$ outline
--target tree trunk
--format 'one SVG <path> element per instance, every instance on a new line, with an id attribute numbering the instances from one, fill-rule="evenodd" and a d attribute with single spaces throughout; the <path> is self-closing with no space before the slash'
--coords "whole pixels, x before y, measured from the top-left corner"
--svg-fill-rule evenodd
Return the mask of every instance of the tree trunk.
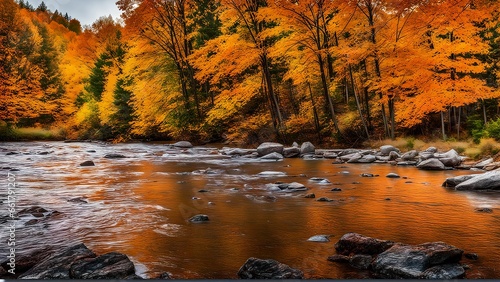
<path id="1" fill-rule="evenodd" d="M 324 61 L 320 53 L 317 56 L 320 70 L 322 86 L 323 94 L 327 103 L 327 104 L 329 111 L 330 117 L 334 124 L 334 128 L 336 132 L 336 133 L 340 134 L 340 130 L 338 124 L 332 100 L 329 94 L 328 88 L 328 84 L 324 68 Z"/>
<path id="2" fill-rule="evenodd" d="M 391 121 L 390 132 L 390 136 L 393 141 L 395 138 L 395 118 L 394 101 L 394 97 L 390 97 L 389 100 L 388 105 L 389 103 L 389 113 Z"/>
<path id="3" fill-rule="evenodd" d="M 358 97 L 356 93 L 354 80 L 353 76 L 352 69 L 351 65 L 349 63 L 349 71 L 353 93 L 356 101 L 357 107 L 362 123 L 363 127 L 364 127 L 366 135 L 369 140 L 370 137 L 369 132 L 365 121 L 359 101 Z M 348 94 L 347 90 L 348 90 L 347 84 L 346 86 L 346 94 Z M 346 85 L 347 83 L 347 78 L 346 80 Z"/>
<path id="4" fill-rule="evenodd" d="M 446 138 L 445 127 L 444 119 L 444 115 L 443 111 L 440 112 L 441 117 L 441 121 L 442 133 L 443 139 L 445 142 Z"/>
<path id="5" fill-rule="evenodd" d="M 321 136 L 321 128 L 318 115 L 316 106 L 313 95 L 312 89 L 310 84 L 308 81 L 308 86 L 313 109 L 314 121 L 315 126 L 318 136 L 320 143 L 322 139 Z"/>
<path id="6" fill-rule="evenodd" d="M 457 128 L 457 140 L 461 139 L 460 138 L 460 131 L 461 115 L 461 107 L 458 107 L 458 113 Z"/>

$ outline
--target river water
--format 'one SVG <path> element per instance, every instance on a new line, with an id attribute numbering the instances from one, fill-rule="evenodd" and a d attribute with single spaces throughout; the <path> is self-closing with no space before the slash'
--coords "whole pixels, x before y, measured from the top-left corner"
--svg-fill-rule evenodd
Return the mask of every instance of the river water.
<path id="1" fill-rule="evenodd" d="M 302 270 L 307 278 L 364 278 L 367 274 L 326 260 L 328 256 L 335 254 L 334 244 L 344 233 L 355 232 L 368 236 L 411 244 L 440 240 L 480 256 L 478 261 L 463 260 L 470 266 L 468 278 L 500 278 L 500 193 L 455 191 L 440 187 L 445 178 L 473 172 L 459 170 L 430 172 L 410 167 L 398 167 L 387 164 L 332 164 L 332 160 L 323 159 L 313 160 L 294 159 L 266 162 L 253 159 L 222 156 L 216 148 L 200 147 L 189 150 L 174 150 L 163 144 L 117 144 L 42 142 L 0 143 L 0 197 L 3 202 L 0 216 L 6 216 L 7 173 L 15 175 L 17 200 L 16 210 L 36 206 L 61 213 L 30 225 L 25 224 L 34 217 L 22 216 L 16 223 L 16 251 L 18 256 L 49 246 L 59 247 L 81 242 L 99 254 L 113 251 L 127 254 L 135 262 L 138 273 L 145 278 L 153 278 L 164 272 L 170 272 L 174 278 L 236 278 L 238 269 L 249 257 L 270 258 Z M 300 182 L 309 188 L 307 192 L 283 193 L 269 191 L 266 184 L 277 182 Z M 7 232 L 5 227 L 0 236 L 0 256 L 7 256 Z M 187 220 L 195 214 L 207 214 L 211 220 L 206 223 L 191 223 Z M 319 234 L 331 235 L 329 243 L 308 242 L 307 238 Z M 118 153 L 128 157 L 123 159 L 104 159 L 108 153 Z M 285 172 L 286 176 L 260 176 L 265 171 Z M 311 182 L 312 177 L 327 178 L 331 184 Z M 79 167 L 80 162 L 94 160 L 95 167 Z M 475 208 L 492 208 L 494 213 L 479 213 Z M 384 176 L 392 172 L 399 174 L 402 178 L 392 179 Z M 329 197 L 333 202 L 317 202 L 318 197 Z M 371 178 L 361 177 L 362 172 L 380 175 Z M 316 199 L 303 198 L 306 193 L 316 193 Z M 332 188 L 342 188 L 340 192 L 331 192 Z M 14 151 L 20 154 L 6 155 Z"/>

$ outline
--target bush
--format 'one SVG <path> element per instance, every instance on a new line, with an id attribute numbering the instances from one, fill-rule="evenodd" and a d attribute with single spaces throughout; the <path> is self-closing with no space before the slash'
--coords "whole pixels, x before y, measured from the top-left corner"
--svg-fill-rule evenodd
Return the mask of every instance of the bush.
<path id="1" fill-rule="evenodd" d="M 489 122 L 486 126 L 484 131 L 485 131 L 487 136 L 493 138 L 498 141 L 499 139 L 500 141 L 500 118 L 499 118 L 495 121 Z"/>

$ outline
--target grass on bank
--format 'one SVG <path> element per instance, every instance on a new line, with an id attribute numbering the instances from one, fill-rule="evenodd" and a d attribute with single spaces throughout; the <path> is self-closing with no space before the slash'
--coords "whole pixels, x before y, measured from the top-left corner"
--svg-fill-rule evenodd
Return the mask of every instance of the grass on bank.
<path id="1" fill-rule="evenodd" d="M 18 128 L 10 126 L 4 123 L 0 123 L 0 141 L 22 141 L 26 140 L 29 141 L 52 140 L 65 140 L 65 131 L 60 128 L 51 128 L 47 129 L 35 127 L 23 128 Z"/>
<path id="2" fill-rule="evenodd" d="M 370 148 L 378 148 L 383 145 L 392 145 L 405 152 L 412 150 L 422 151 L 432 146 L 437 148 L 440 151 L 446 151 L 454 149 L 460 154 L 468 157 L 473 160 L 478 160 L 490 156 L 494 156 L 500 152 L 500 143 L 492 138 L 484 138 L 480 140 L 479 144 L 474 143 L 473 140 L 463 141 L 457 141 L 452 139 L 447 141 L 437 140 L 427 142 L 411 137 L 399 138 L 395 140 L 387 139 L 367 142 L 365 145 Z"/>

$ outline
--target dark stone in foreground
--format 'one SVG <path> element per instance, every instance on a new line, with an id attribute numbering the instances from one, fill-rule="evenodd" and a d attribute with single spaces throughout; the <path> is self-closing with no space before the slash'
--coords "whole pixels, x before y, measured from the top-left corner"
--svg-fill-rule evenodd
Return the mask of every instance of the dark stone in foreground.
<path id="1" fill-rule="evenodd" d="M 84 162 L 83 162 L 79 165 L 85 167 L 91 166 L 95 166 L 95 163 L 92 161 L 86 161 Z"/>
<path id="2" fill-rule="evenodd" d="M 251 256 L 239 270 L 237 274 L 239 278 L 244 279 L 302 279 L 304 275 L 302 271 L 292 268 L 285 264 L 279 262 L 275 260 L 269 259 L 265 260 L 252 257 Z"/>
<path id="3" fill-rule="evenodd" d="M 194 216 L 189 219 L 190 222 L 205 222 L 209 221 L 209 217 L 207 215 L 199 214 Z"/>
<path id="4" fill-rule="evenodd" d="M 19 276 L 19 278 L 26 279 L 71 279 L 69 271 L 72 264 L 80 260 L 88 258 L 94 258 L 97 256 L 83 244 L 78 244 L 67 249 L 61 253 L 51 256 L 39 262 L 35 266 L 25 273 Z"/>
<path id="5" fill-rule="evenodd" d="M 70 272 L 71 278 L 78 279 L 125 279 L 135 273 L 135 268 L 133 264 L 126 255 L 114 252 L 102 255 L 96 258 L 84 259 L 78 261 L 71 265 Z"/>
<path id="6" fill-rule="evenodd" d="M 38 250 L 36 250 L 26 255 L 18 256 L 16 254 L 15 271 L 17 276 L 27 271 L 33 267 L 38 263 L 52 254 L 52 251 L 49 247 Z M 1 263 L 1 267 L 5 270 L 10 269 L 9 262 L 9 258 Z M 7 278 L 7 276 L 5 277 L 0 275 L 3 278 Z"/>
<path id="7" fill-rule="evenodd" d="M 356 233 L 348 233 L 343 235 L 339 241 L 335 244 L 335 248 L 338 253 L 343 255 L 360 254 L 374 255 L 379 254 L 383 252 L 393 246 L 394 242 L 390 241 L 382 240 L 369 237 Z"/>
<path id="8" fill-rule="evenodd" d="M 500 171 L 492 171 L 481 174 L 479 174 L 455 186 L 455 190 L 500 190 Z"/>
<path id="9" fill-rule="evenodd" d="M 456 264 L 448 264 L 437 266 L 432 267 L 425 270 L 419 278 L 428 279 L 445 279 L 449 280 L 452 279 L 463 278 L 465 275 L 465 269 L 461 265 L 454 263 Z"/>

